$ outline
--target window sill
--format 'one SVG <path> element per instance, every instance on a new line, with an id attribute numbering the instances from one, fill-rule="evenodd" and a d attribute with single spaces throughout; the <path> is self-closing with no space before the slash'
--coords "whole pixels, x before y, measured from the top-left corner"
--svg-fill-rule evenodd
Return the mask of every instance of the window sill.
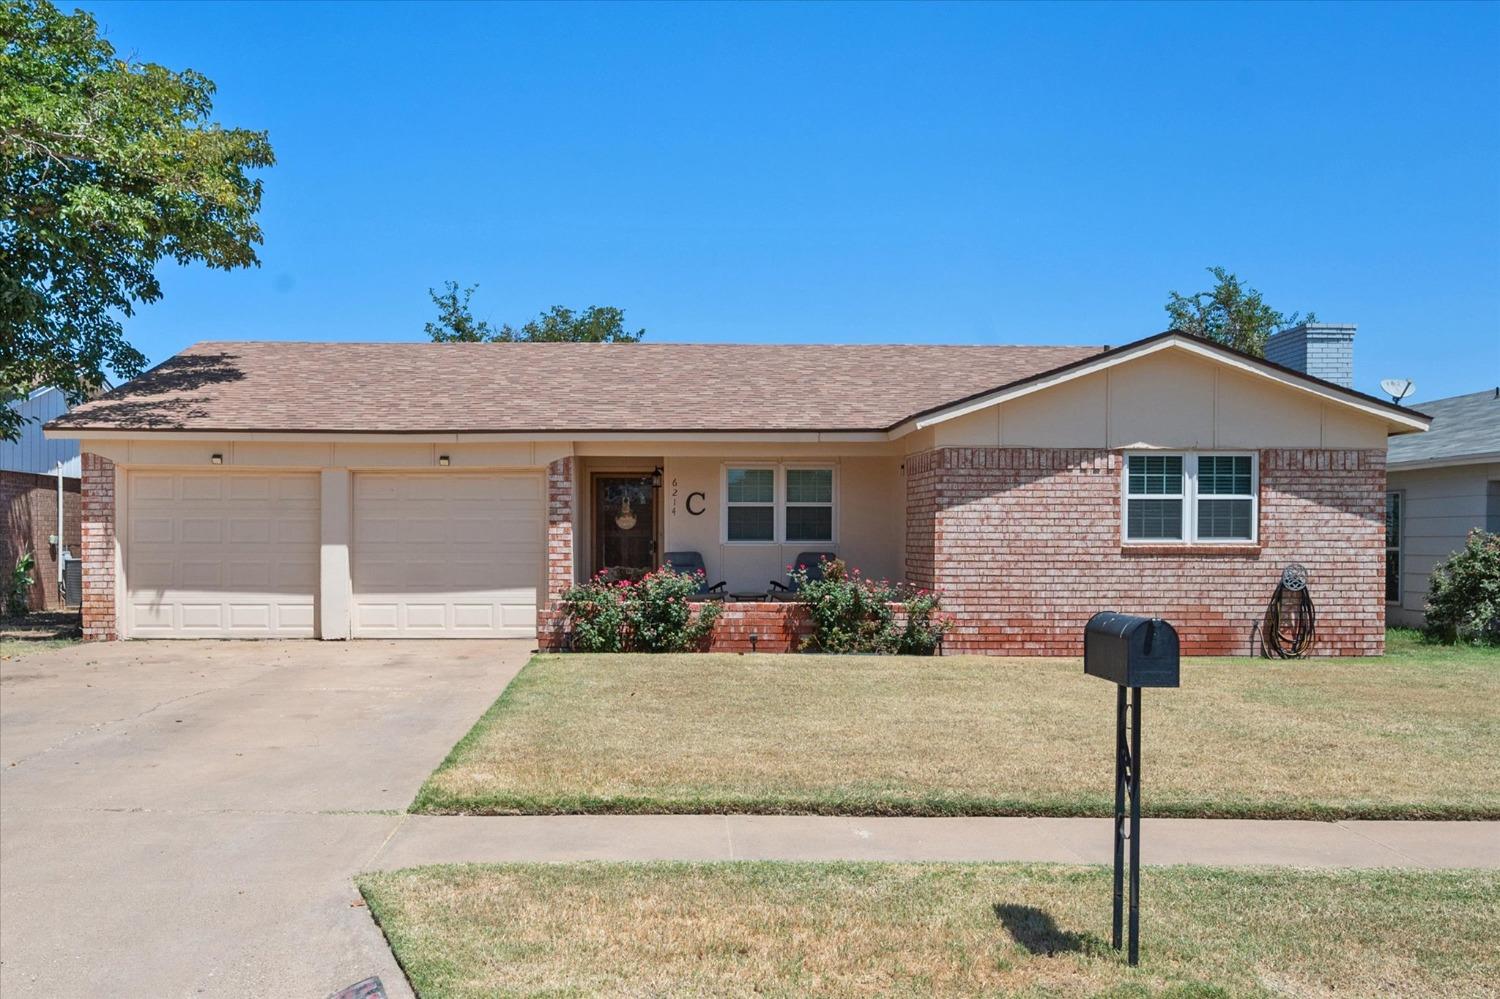
<path id="1" fill-rule="evenodd" d="M 1120 549 L 1122 557 L 1129 558 L 1226 558 L 1259 559 L 1263 548 L 1259 543 L 1211 544 L 1178 543 L 1174 544 L 1122 544 Z"/>

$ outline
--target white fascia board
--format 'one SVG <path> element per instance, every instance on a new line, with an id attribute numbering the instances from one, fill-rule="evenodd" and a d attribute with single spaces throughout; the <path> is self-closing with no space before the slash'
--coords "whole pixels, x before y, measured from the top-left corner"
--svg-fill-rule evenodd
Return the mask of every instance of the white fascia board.
<path id="1" fill-rule="evenodd" d="M 1166 350 L 1181 350 L 1294 389 L 1310 393 L 1324 400 L 1380 418 L 1399 433 L 1425 431 L 1431 420 L 1414 415 L 1400 416 L 1381 407 L 1369 404 L 1290 373 L 1280 372 L 1181 336 L 1161 339 L 1013 387 L 995 391 L 960 404 L 903 422 L 891 431 L 892 439 L 1028 395 L 1143 357 Z"/>

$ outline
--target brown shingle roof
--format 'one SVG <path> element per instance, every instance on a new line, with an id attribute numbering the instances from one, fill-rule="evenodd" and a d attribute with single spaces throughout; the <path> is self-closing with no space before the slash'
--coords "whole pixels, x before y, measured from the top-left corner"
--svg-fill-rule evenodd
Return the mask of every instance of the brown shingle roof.
<path id="1" fill-rule="evenodd" d="M 192 346 L 142 376 L 60 417 L 52 426 L 69 429 L 406 433 L 426 432 L 755 431 L 881 431 L 914 414 L 1099 354 L 1103 347 L 1055 346 L 600 344 L 516 343 L 506 344 L 207 342 Z"/>

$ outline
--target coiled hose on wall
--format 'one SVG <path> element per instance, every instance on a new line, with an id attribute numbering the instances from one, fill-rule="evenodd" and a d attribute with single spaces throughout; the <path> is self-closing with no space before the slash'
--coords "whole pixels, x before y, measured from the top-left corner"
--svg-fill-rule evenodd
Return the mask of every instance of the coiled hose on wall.
<path id="1" fill-rule="evenodd" d="M 1294 563 L 1286 567 L 1267 607 L 1261 629 L 1261 647 L 1263 658 L 1293 659 L 1305 657 L 1314 645 L 1316 634 L 1316 609 L 1307 584 L 1306 570 L 1302 565 Z"/>

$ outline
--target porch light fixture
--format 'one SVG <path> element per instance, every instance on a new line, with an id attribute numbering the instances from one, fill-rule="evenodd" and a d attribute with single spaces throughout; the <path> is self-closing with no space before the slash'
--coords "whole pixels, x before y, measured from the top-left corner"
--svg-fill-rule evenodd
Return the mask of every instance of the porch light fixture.
<path id="1" fill-rule="evenodd" d="M 223 462 L 223 455 L 220 453 L 215 453 L 211 455 L 211 463 L 215 465 L 221 465 Z"/>
<path id="2" fill-rule="evenodd" d="M 450 456 L 445 454 L 438 457 L 438 462 L 439 466 L 446 467 L 450 465 Z"/>
<path id="3" fill-rule="evenodd" d="M 651 483 L 654 488 L 661 488 L 663 481 L 663 470 L 661 466 L 656 466 L 653 470 L 651 477 Z"/>

